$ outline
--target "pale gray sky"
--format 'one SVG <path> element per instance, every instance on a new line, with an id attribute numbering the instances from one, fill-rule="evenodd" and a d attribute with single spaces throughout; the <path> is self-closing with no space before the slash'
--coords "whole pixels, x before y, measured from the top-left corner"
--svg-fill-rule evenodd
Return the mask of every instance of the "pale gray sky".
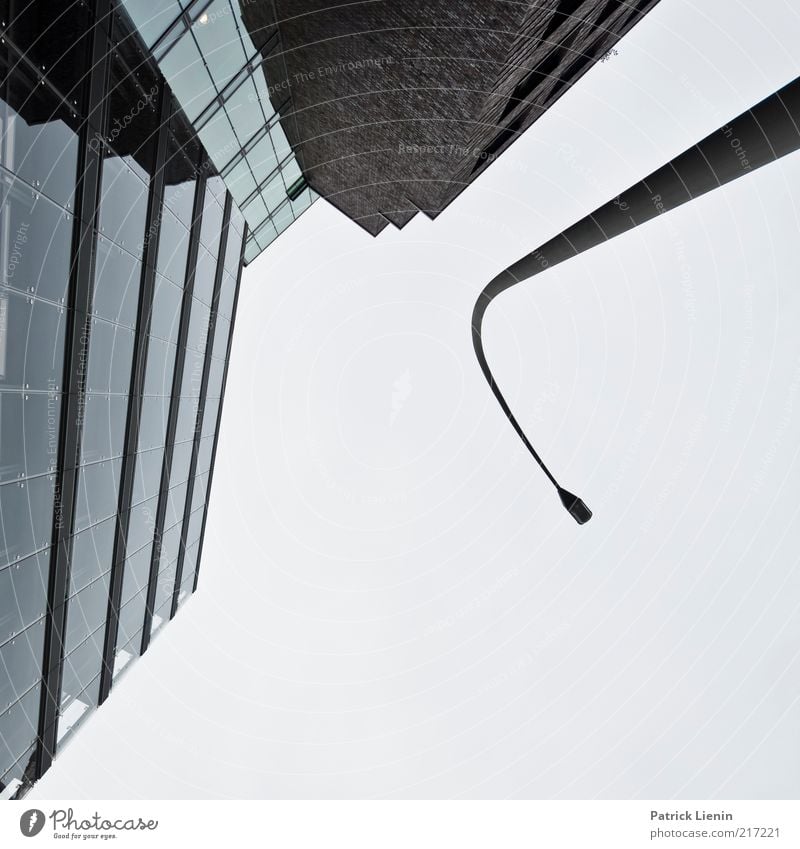
<path id="1" fill-rule="evenodd" d="M 498 409 L 473 358 L 468 321 L 476 294 L 495 273 L 800 73 L 800 11 L 795 3 L 663 0 L 606 62 L 594 68 L 433 223 L 419 215 L 407 228 L 372 239 L 321 200 L 244 273 L 199 589 L 31 793 L 31 798 L 529 797 L 615 798 L 796 797 L 800 789 L 800 606 L 797 437 L 800 375 L 797 153 L 516 288 L 497 300 L 486 320 L 486 351 L 519 418 L 558 476 L 595 510 L 592 522 L 580 528 L 568 517 Z"/>

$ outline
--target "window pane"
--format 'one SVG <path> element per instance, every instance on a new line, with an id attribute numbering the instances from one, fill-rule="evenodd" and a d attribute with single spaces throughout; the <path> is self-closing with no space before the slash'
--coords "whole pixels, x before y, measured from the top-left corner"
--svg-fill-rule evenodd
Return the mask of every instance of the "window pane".
<path id="1" fill-rule="evenodd" d="M 169 413 L 170 397 L 145 396 L 142 400 L 142 410 L 140 422 L 139 443 L 139 450 L 142 451 L 164 446 Z"/>
<path id="2" fill-rule="evenodd" d="M 46 473 L 54 469 L 56 465 L 60 422 L 61 393 L 28 393 L 7 391 L 0 394 L 0 483 Z"/>
<path id="3" fill-rule="evenodd" d="M 10 290 L 0 291 L 0 387 L 52 391 L 58 389 L 63 375 L 63 357 L 66 315 L 64 309 L 44 302 L 25 297 Z"/>
<path id="4" fill-rule="evenodd" d="M 122 607 L 135 596 L 147 589 L 148 584 L 152 550 L 152 541 L 141 549 L 129 556 L 125 562 L 124 571 L 121 603 Z M 117 644 L 122 645 L 128 640 L 123 641 L 119 638 Z M 142 625 L 141 620 L 137 626 L 137 631 Z"/>
<path id="5" fill-rule="evenodd" d="M 19 180 L 14 180 L 7 172 L 0 172 L 0 247 L 4 261 L 3 283 L 8 287 L 62 304 L 66 297 L 69 275 L 74 217 Z"/>
<path id="6" fill-rule="evenodd" d="M 51 540 L 53 520 L 54 489 L 55 481 L 54 476 L 49 475 L 18 483 L 10 483 L 0 486 L 0 567 L 27 556 L 49 545 Z"/>
<path id="7" fill-rule="evenodd" d="M 162 395 L 167 396 L 171 395 L 176 352 L 177 348 L 174 344 L 155 337 L 150 337 L 148 344 L 147 361 L 145 375 L 144 394 L 149 395 Z"/>
<path id="8" fill-rule="evenodd" d="M 96 393 L 129 394 L 131 381 L 134 337 L 134 330 L 97 319 L 92 319 L 89 342 L 87 390 Z"/>
<path id="9" fill-rule="evenodd" d="M 99 212 L 100 233 L 135 256 L 141 258 L 144 240 L 148 191 L 148 184 L 145 173 L 138 165 L 132 157 L 120 157 L 113 155 L 106 155 L 103 160 L 101 193 Z"/>
<path id="10" fill-rule="evenodd" d="M 46 608 L 50 550 L 46 550 L 0 570 L 0 644 L 10 639 L 44 615 Z"/>
<path id="11" fill-rule="evenodd" d="M 185 279 L 189 239 L 189 232 L 181 221 L 167 209 L 163 209 L 160 221 L 160 230 L 158 248 L 157 271 L 177 285 L 182 287 Z"/>
<path id="12" fill-rule="evenodd" d="M 73 536 L 72 541 L 72 554 L 70 568 L 70 595 L 74 595 L 102 575 L 110 571 L 112 564 L 114 538 L 118 519 L 114 516 Z"/>
<path id="13" fill-rule="evenodd" d="M 21 633 L 4 643 L 0 648 L 0 706 L 4 708 L 14 703 L 40 680 L 44 641 L 45 619 L 41 619 Z"/>
<path id="14" fill-rule="evenodd" d="M 65 641 L 65 653 L 69 654 L 83 643 L 89 635 L 93 633 L 105 623 L 108 611 L 109 595 L 109 582 L 110 574 L 106 573 L 82 589 L 74 596 L 68 600 L 66 632 Z"/>
<path id="15" fill-rule="evenodd" d="M 95 313 L 100 317 L 132 328 L 136 326 L 142 263 L 132 255 L 112 242 L 98 235 L 97 240 L 97 251 L 93 308 Z"/>
<path id="16" fill-rule="evenodd" d="M 85 395 L 81 458 L 81 463 L 85 464 L 120 456 L 123 452 L 124 435 L 128 412 L 128 397 L 117 395 Z"/>
<path id="17" fill-rule="evenodd" d="M 133 552 L 137 551 L 153 540 L 158 502 L 158 498 L 153 498 L 131 508 L 129 512 L 129 522 L 127 542 L 127 550 Z"/>
<path id="18" fill-rule="evenodd" d="M 4 774 L 19 760 L 37 738 L 39 711 L 41 696 L 41 684 L 34 687 L 12 706 L 0 711 L 0 773 Z M 4 702 L 1 707 L 6 707 Z"/>
<path id="19" fill-rule="evenodd" d="M 75 509 L 75 531 L 78 532 L 113 515 L 117 512 L 121 463 L 121 458 L 82 466 L 79 470 L 77 499 Z"/>
<path id="20" fill-rule="evenodd" d="M 178 334 L 182 299 L 182 289 L 156 274 L 150 333 L 155 336 L 165 340 L 176 342 Z"/>
<path id="21" fill-rule="evenodd" d="M 138 504 L 157 495 L 159 493 L 164 452 L 162 448 L 157 449 L 137 454 L 132 499 L 132 504 Z"/>

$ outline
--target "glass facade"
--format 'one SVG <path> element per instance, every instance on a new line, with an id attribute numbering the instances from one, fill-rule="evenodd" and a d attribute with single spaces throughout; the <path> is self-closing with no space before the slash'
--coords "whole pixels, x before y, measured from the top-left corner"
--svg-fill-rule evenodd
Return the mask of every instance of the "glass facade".
<path id="1" fill-rule="evenodd" d="M 168 2 L 127 3 L 141 24 L 139 36 L 110 0 L 92 3 L 21 4 L 0 22 L 0 618 L 0 798 L 19 798 L 48 767 L 64 743 L 111 691 L 121 671 L 145 650 L 151 637 L 195 588 L 230 338 L 247 229 L 246 220 L 204 143 L 181 111 L 183 94 L 170 88 L 144 49 L 179 19 L 191 29 L 180 3 Z M 232 69 L 231 60 L 220 57 L 219 68 Z"/>
<path id="2" fill-rule="evenodd" d="M 298 217 L 318 196 L 308 187 L 281 125 L 281 115 L 291 114 L 290 90 L 270 87 L 265 71 L 266 61 L 281 56 L 281 46 L 276 25 L 247 26 L 239 0 L 124 0 L 124 5 L 136 27 L 140 30 L 189 120 L 195 125 L 200 139 L 249 226 L 244 262 L 252 260 Z"/>

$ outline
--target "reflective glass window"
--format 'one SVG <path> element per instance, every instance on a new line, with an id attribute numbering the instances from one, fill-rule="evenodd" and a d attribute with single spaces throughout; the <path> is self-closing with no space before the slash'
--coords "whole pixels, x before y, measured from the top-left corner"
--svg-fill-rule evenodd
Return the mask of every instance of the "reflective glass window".
<path id="1" fill-rule="evenodd" d="M 55 479 L 53 475 L 47 475 L 16 483 L 8 483 L 0 486 L 0 567 L 34 553 L 50 544 L 52 532 Z"/>
<path id="2" fill-rule="evenodd" d="M 46 609 L 50 548 L 0 570 L 0 645 L 12 638 L 44 615 Z"/>
<path id="3" fill-rule="evenodd" d="M 120 395 L 103 395 L 87 394 L 85 397 L 82 439 L 81 460 L 82 465 L 123 455 L 124 437 L 128 413 L 128 397 Z"/>
<path id="4" fill-rule="evenodd" d="M 2 282 L 7 287 L 59 303 L 65 302 L 68 286 L 74 216 L 57 205 L 20 180 L 15 179 L 8 173 L 0 171 L 0 255 L 3 271 Z"/>
<path id="5" fill-rule="evenodd" d="M 180 317 L 183 292 L 181 288 L 160 275 L 156 274 L 150 331 L 151 335 L 173 342 L 177 340 L 180 321 Z"/>
<path id="6" fill-rule="evenodd" d="M 81 590 L 68 600 L 65 646 L 65 652 L 69 654 L 83 643 L 89 635 L 104 625 L 107 617 L 109 598 L 109 585 L 110 573 L 105 573 Z"/>
<path id="7" fill-rule="evenodd" d="M 117 520 L 115 515 L 74 535 L 72 539 L 72 553 L 70 563 L 70 595 L 74 595 L 111 569 L 113 556 L 113 549 Z"/>
<path id="8" fill-rule="evenodd" d="M 133 358 L 134 332 L 131 328 L 119 326 L 99 319 L 92 319 L 90 332 L 87 377 L 87 391 L 93 393 L 128 394 L 130 390 Z"/>
<path id="9" fill-rule="evenodd" d="M 101 192 L 99 210 L 100 233 L 138 258 L 141 258 L 143 248 L 147 207 L 148 185 L 147 175 L 131 156 L 121 157 L 114 155 L 106 155 L 103 160 Z"/>
<path id="10" fill-rule="evenodd" d="M 4 782 L 8 781 L 11 768 L 22 760 L 22 766 L 27 768 L 30 760 L 28 753 L 32 744 L 37 738 L 41 692 L 41 685 L 39 684 L 30 689 L 10 707 L 0 703 L 0 772 L 4 777 Z"/>
<path id="11" fill-rule="evenodd" d="M 117 511 L 121 464 L 121 458 L 82 466 L 79 470 L 78 481 L 78 492 L 75 507 L 75 531 L 78 532 L 114 515 Z"/>
<path id="12" fill-rule="evenodd" d="M 60 393 L 29 393 L 14 391 L 2 391 L 0 397 L 0 483 L 46 473 L 54 469 L 57 461 L 58 438 L 60 427 L 60 412 L 62 397 Z"/>
<path id="13" fill-rule="evenodd" d="M 94 313 L 101 318 L 132 328 L 136 326 L 142 266 L 141 261 L 128 252 L 107 239 L 98 235 L 93 302 Z"/>
<path id="14" fill-rule="evenodd" d="M 142 400 L 142 409 L 140 421 L 139 444 L 140 451 L 161 447 L 165 444 L 165 438 L 168 421 L 170 402 L 170 398 L 166 396 L 145 396 Z"/>
<path id="15" fill-rule="evenodd" d="M 148 343 L 147 362 L 145 372 L 144 394 L 149 395 L 170 395 L 172 391 L 176 351 L 176 345 L 155 337 L 150 337 Z"/>
<path id="16" fill-rule="evenodd" d="M 142 452 L 136 455 L 136 465 L 134 475 L 134 483 L 132 497 L 132 504 L 137 504 L 159 494 L 164 453 L 162 447 L 154 450 Z"/>
<path id="17" fill-rule="evenodd" d="M 125 562 L 121 600 L 122 607 L 134 597 L 147 589 L 149 576 L 152 551 L 152 541 L 141 549 L 130 555 Z M 137 630 L 142 626 L 140 621 Z M 118 638 L 118 645 L 122 643 Z"/>
<path id="18" fill-rule="evenodd" d="M 11 705 L 37 684 L 41 676 L 41 668 L 43 655 L 45 620 L 41 619 L 5 642 L 0 648 L 0 708 L 6 708 Z"/>
<path id="19" fill-rule="evenodd" d="M 11 290 L 0 290 L 0 387 L 51 391 L 58 390 L 63 376 L 63 362 L 66 314 L 64 308 L 21 295 Z"/>

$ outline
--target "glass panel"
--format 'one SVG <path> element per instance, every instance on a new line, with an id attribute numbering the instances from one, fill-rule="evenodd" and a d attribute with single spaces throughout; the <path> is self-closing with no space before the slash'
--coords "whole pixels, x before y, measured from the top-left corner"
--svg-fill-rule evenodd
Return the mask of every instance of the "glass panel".
<path id="1" fill-rule="evenodd" d="M 191 547 L 195 543 L 199 541 L 204 513 L 204 506 L 200 505 L 199 509 L 195 509 L 190 518 L 187 528 L 186 538 L 187 542 L 187 546 Z M 195 481 L 196 489 L 204 495 L 204 490 L 205 478 L 199 482 Z"/>
<path id="2" fill-rule="evenodd" d="M 123 0 L 125 8 L 148 47 L 152 46 L 182 11 L 177 0 Z"/>
<path id="3" fill-rule="evenodd" d="M 0 393 L 0 483 L 46 473 L 53 470 L 56 466 L 60 421 L 61 393 L 26 393 L 7 391 Z"/>
<path id="4" fill-rule="evenodd" d="M 173 377 L 177 347 L 171 343 L 155 337 L 149 337 L 148 346 L 147 361 L 145 375 L 144 394 L 149 395 L 158 395 L 169 396 L 172 391 Z"/>
<path id="5" fill-rule="evenodd" d="M 213 449 L 213 432 L 216 422 L 214 418 L 214 426 L 209 428 L 212 435 L 207 436 L 202 439 L 199 444 L 198 455 L 196 470 L 199 474 L 205 473 L 209 471 L 211 464 L 211 460 Z M 204 423 L 204 432 L 206 432 L 206 424 L 212 420 L 210 416 Z"/>
<path id="6" fill-rule="evenodd" d="M 129 514 L 129 522 L 127 542 L 127 550 L 135 552 L 149 543 L 153 540 L 158 503 L 159 498 L 155 497 L 131 508 Z"/>
<path id="7" fill-rule="evenodd" d="M 220 404 L 220 397 L 207 396 L 205 405 L 202 432 L 202 436 L 206 438 L 213 436 L 216 432 L 219 414 Z"/>
<path id="8" fill-rule="evenodd" d="M 85 464 L 120 456 L 123 452 L 124 435 L 128 412 L 128 397 L 117 395 L 85 395 L 84 418 L 80 463 Z"/>
<path id="9" fill-rule="evenodd" d="M 167 209 L 163 209 L 160 224 L 157 264 L 156 268 L 159 273 L 169 279 L 178 286 L 182 287 L 185 279 L 189 239 L 189 232 L 181 221 Z"/>
<path id="10" fill-rule="evenodd" d="M 155 602 L 155 609 L 160 610 L 165 606 L 170 604 L 174 589 L 176 576 L 176 562 L 174 561 L 158 574 Z M 169 612 L 167 609 L 167 617 Z"/>
<path id="11" fill-rule="evenodd" d="M 183 441 L 194 439 L 199 403 L 199 398 L 182 397 L 180 401 L 176 431 L 176 440 Z"/>
<path id="12" fill-rule="evenodd" d="M 240 147 L 224 109 L 219 108 L 213 116 L 198 132 L 199 137 L 210 158 L 214 162 L 226 162 Z"/>
<path id="13" fill-rule="evenodd" d="M 213 292 L 217 261 L 216 256 L 200 245 L 198 251 L 193 293 L 195 297 L 207 305 L 211 304 Z"/>
<path id="14" fill-rule="evenodd" d="M 187 492 L 187 484 L 185 480 L 173 488 L 169 492 L 169 497 L 165 519 L 165 523 L 169 526 L 182 522 L 184 514 Z"/>
<path id="15" fill-rule="evenodd" d="M 55 477 L 49 475 L 18 483 L 10 483 L 0 486 L 0 567 L 27 556 L 49 545 L 52 533 Z"/>
<path id="16" fill-rule="evenodd" d="M 193 122 L 216 95 L 215 90 L 190 31 L 184 34 L 160 63 L 160 68 L 181 105 L 189 121 Z"/>
<path id="17" fill-rule="evenodd" d="M 242 158 L 231 170 L 226 179 L 227 184 L 233 196 L 238 203 L 242 203 L 256 190 L 256 183 L 254 179 L 247 159 Z"/>
<path id="18" fill-rule="evenodd" d="M 117 511 L 121 464 L 121 459 L 117 459 L 83 466 L 79 469 L 78 484 L 78 493 L 75 508 L 75 531 L 78 532 L 114 515 Z"/>
<path id="19" fill-rule="evenodd" d="M 113 155 L 105 155 L 103 163 L 99 216 L 100 232 L 106 237 L 127 250 L 136 257 L 141 258 L 145 231 L 148 190 L 147 176 L 131 156 L 121 157 Z"/>
<path id="20" fill-rule="evenodd" d="M 49 575 L 49 565 L 50 549 L 46 550 L 0 570 L 0 644 L 10 639 L 44 615 L 47 602 L 47 590 Z"/>
<path id="21" fill-rule="evenodd" d="M 206 345 L 210 312 L 209 307 L 197 300 L 193 298 L 186 345 L 188 350 L 200 352 L 204 351 Z"/>
<path id="22" fill-rule="evenodd" d="M 169 413 L 170 397 L 145 396 L 142 400 L 142 410 L 140 422 L 139 443 L 139 450 L 143 451 L 159 447 L 164 445 Z"/>
<path id="23" fill-rule="evenodd" d="M 225 104 L 225 108 L 242 144 L 252 137 L 265 123 L 263 113 L 259 106 L 258 96 L 252 78 L 248 77 L 235 91 L 228 96 Z"/>
<path id="24" fill-rule="evenodd" d="M 125 563 L 121 601 L 121 606 L 125 605 L 136 595 L 146 590 L 148 586 L 152 551 L 152 541 L 130 556 Z M 128 640 L 117 639 L 117 645 L 123 645 Z M 143 621 L 139 621 L 137 628 L 141 628 Z"/>
<path id="25" fill-rule="evenodd" d="M 40 680 L 44 641 L 45 622 L 43 618 L 21 633 L 9 640 L 0 647 L 0 709 L 6 709 L 20 698 Z"/>
<path id="26" fill-rule="evenodd" d="M 128 602 L 120 611 L 119 628 L 117 646 L 125 646 L 132 642 L 137 634 L 141 634 L 144 622 L 144 617 L 146 602 L 146 593 L 139 593 Z"/>
<path id="27" fill-rule="evenodd" d="M 286 189 L 280 172 L 277 172 L 269 181 L 266 185 L 262 187 L 262 196 L 269 210 L 274 211 L 286 197 Z"/>
<path id="28" fill-rule="evenodd" d="M 129 253 L 98 234 L 95 285 L 93 299 L 93 310 L 99 317 L 133 328 L 136 324 L 141 276 L 141 262 Z"/>
<path id="29" fill-rule="evenodd" d="M 105 627 L 100 627 L 65 658 L 63 674 L 60 708 L 59 712 L 61 717 L 67 719 L 66 724 L 62 720 L 59 724 L 59 739 L 79 720 L 86 709 L 96 706 L 99 689 L 90 685 L 96 681 L 99 685 L 99 676 L 102 664 L 102 655 L 105 632 Z M 77 701 L 81 703 L 71 710 L 72 704 Z M 80 715 L 76 708 L 81 708 Z"/>
<path id="30" fill-rule="evenodd" d="M 114 516 L 73 536 L 72 541 L 72 553 L 70 567 L 70 595 L 74 595 L 102 575 L 110 571 L 112 565 L 114 538 L 118 519 Z"/>
<path id="31" fill-rule="evenodd" d="M 240 14 L 238 10 L 234 13 L 228 0 L 215 0 L 193 26 L 195 37 L 217 87 L 220 92 L 245 64 L 248 58 L 244 52 L 234 16 Z"/>
<path id="32" fill-rule="evenodd" d="M 247 157 L 256 179 L 260 182 L 268 176 L 277 167 L 279 160 L 276 154 L 269 134 L 267 134 L 248 152 Z"/>
<path id="33" fill-rule="evenodd" d="M 10 290 L 0 291 L 0 387 L 51 391 L 58 390 L 63 374 L 63 357 L 66 315 L 64 309 L 44 302 L 25 297 Z"/>
<path id="34" fill-rule="evenodd" d="M 6 708 L 5 704 L 0 704 L 0 764 L 0 774 L 4 774 L 4 782 L 10 780 L 6 774 L 20 759 L 24 760 L 23 755 L 37 738 L 37 734 L 41 696 L 41 685 L 36 685 L 12 706 Z"/>
<path id="35" fill-rule="evenodd" d="M 276 212 L 272 215 L 272 221 L 279 235 L 294 221 L 290 204 L 287 202 Z"/>
<path id="36" fill-rule="evenodd" d="M 0 259 L 4 270 L 3 283 L 8 287 L 60 303 L 64 302 L 67 293 L 74 217 L 19 180 L 14 180 L 7 172 L 0 172 Z"/>
<path id="37" fill-rule="evenodd" d="M 268 220 L 259 228 L 257 236 L 258 236 L 257 240 L 260 247 L 259 250 L 265 248 L 275 240 L 279 234 L 274 223 L 270 220 Z M 254 255 L 257 255 L 258 251 L 256 251 Z"/>
<path id="38" fill-rule="evenodd" d="M 180 321 L 180 315 L 182 300 L 182 289 L 157 274 L 155 281 L 154 297 L 150 333 L 157 337 L 174 342 L 177 340 Z"/>
<path id="39" fill-rule="evenodd" d="M 72 695 L 71 691 L 90 670 L 97 668 L 93 662 L 93 657 L 72 674 L 72 669 L 78 666 L 82 658 L 77 656 L 70 659 L 70 669 L 65 671 L 65 678 L 70 671 L 68 683 L 70 687 L 69 693 L 62 688 L 62 704 L 59 712 L 60 716 L 58 723 L 57 746 L 58 751 L 92 712 L 98 703 L 100 678 L 99 673 L 83 691 L 76 696 Z M 83 650 L 87 655 L 94 646 L 88 646 Z"/>
<path id="40" fill-rule="evenodd" d="M 56 98 L 47 89 L 28 77 L 21 65 L 14 63 L 13 73 L 7 77 L 9 68 L 1 63 L 3 84 L 0 99 L 0 136 L 3 140 L 0 150 L 0 165 L 15 174 L 65 208 L 74 209 L 74 194 L 77 170 L 78 136 L 67 121 L 74 126 L 77 122 L 66 114 Z"/>
<path id="41" fill-rule="evenodd" d="M 182 527 L 182 521 L 173 525 L 162 534 L 161 549 L 159 564 L 159 571 L 163 571 L 168 566 L 175 563 L 178 557 Z"/>
<path id="42" fill-rule="evenodd" d="M 173 452 L 171 470 L 171 486 L 172 486 L 187 479 L 193 447 L 193 441 L 190 440 L 177 443 L 173 447 Z M 165 527 L 170 527 L 173 522 L 166 522 Z M 182 512 L 179 517 L 182 519 Z"/>
<path id="43" fill-rule="evenodd" d="M 159 494 L 164 452 L 162 448 L 157 449 L 137 454 L 132 497 L 132 504 L 138 504 Z"/>
<path id="44" fill-rule="evenodd" d="M 107 572 L 80 591 L 74 596 L 68 600 L 65 645 L 65 653 L 69 654 L 83 644 L 87 637 L 101 627 L 105 623 L 108 611 L 110 573 Z"/>
<path id="45" fill-rule="evenodd" d="M 220 397 L 223 386 L 224 373 L 226 362 L 222 359 L 212 359 L 209 376 L 208 393 L 208 397 L 215 398 Z"/>
<path id="46" fill-rule="evenodd" d="M 231 225 L 229 228 L 223 265 L 227 273 L 235 278 L 238 274 L 242 242 L 241 236 Z"/>
<path id="47" fill-rule="evenodd" d="M 36 745 L 30 747 L 6 773 L 0 777 L 0 791 L 4 794 L 3 798 L 10 800 L 23 798 L 33 784 L 33 778 L 36 766 Z M 0 752 L 10 754 L 11 746 L 6 749 L 3 742 L 2 716 L 0 716 Z M 31 729 L 36 726 L 35 718 L 31 724 Z M 5 754 L 2 758 L 5 762 Z"/>
<path id="48" fill-rule="evenodd" d="M 99 319 L 92 319 L 89 342 L 87 392 L 110 394 L 128 394 L 131 384 L 134 338 L 134 331 Z"/>
<path id="49" fill-rule="evenodd" d="M 181 388 L 181 393 L 182 397 L 198 398 L 200 394 L 205 358 L 205 353 L 188 350 L 185 356 L 183 378 Z"/>
<path id="50" fill-rule="evenodd" d="M 218 312 L 229 319 L 233 318 L 233 304 L 234 302 L 238 276 L 233 276 L 225 272 L 222 277 L 220 296 L 218 304 Z"/>
<path id="51" fill-rule="evenodd" d="M 275 151 L 279 161 L 282 161 L 292 153 L 291 147 L 279 122 L 271 126 L 270 133 Z"/>
<path id="52" fill-rule="evenodd" d="M 230 321 L 221 314 L 218 313 L 216 317 L 215 326 L 214 338 L 211 355 L 216 359 L 225 360 L 227 356 L 227 351 L 230 328 Z"/>
<path id="53" fill-rule="evenodd" d="M 31 2 L 16 2 L 10 5 L 15 12 L 10 22 L 10 38 L 19 49 L 39 68 L 50 82 L 69 103 L 75 102 L 75 109 L 83 111 L 84 101 L 83 92 L 89 43 L 92 26 L 87 5 L 73 0 L 63 0 L 59 3 Z M 4 2 L 2 19 L 4 23 L 9 22 L 8 12 L 9 4 Z"/>

